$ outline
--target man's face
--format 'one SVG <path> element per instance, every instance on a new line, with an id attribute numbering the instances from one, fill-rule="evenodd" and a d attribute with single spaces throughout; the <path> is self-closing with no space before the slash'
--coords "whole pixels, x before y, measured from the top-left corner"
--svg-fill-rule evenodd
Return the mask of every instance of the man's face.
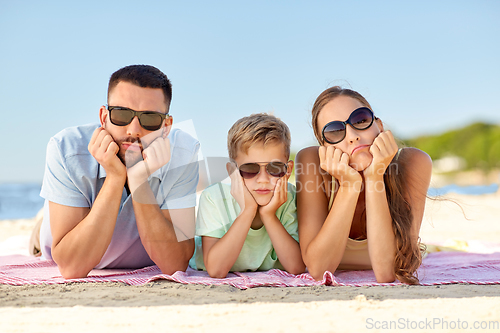
<path id="1" fill-rule="evenodd" d="M 102 127 L 111 135 L 119 147 L 119 151 L 117 155 L 126 166 L 130 167 L 142 159 L 142 151 L 152 142 L 159 137 L 168 135 L 172 121 L 172 117 L 167 117 L 164 121 L 161 128 L 155 131 L 150 131 L 145 129 L 141 126 L 138 118 L 134 117 L 132 121 L 127 125 L 121 126 L 114 125 L 109 118 L 109 112 L 103 105 L 100 110 L 100 119 Z M 114 89 L 110 90 L 108 101 L 108 106 L 118 106 L 131 109 L 137 111 L 152 111 L 164 113 L 168 112 L 163 91 L 161 88 L 144 88 L 128 82 L 119 82 Z"/>

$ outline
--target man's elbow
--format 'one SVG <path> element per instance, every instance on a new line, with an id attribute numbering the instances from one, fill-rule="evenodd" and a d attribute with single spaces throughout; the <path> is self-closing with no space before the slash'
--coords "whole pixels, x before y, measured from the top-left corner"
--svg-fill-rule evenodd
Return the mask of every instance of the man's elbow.
<path id="1" fill-rule="evenodd" d="M 66 266 L 62 265 L 58 265 L 58 268 L 61 274 L 64 279 L 76 279 L 85 278 L 87 277 L 90 270 L 84 269 L 81 268 L 83 267 L 73 267 L 69 265 Z"/>

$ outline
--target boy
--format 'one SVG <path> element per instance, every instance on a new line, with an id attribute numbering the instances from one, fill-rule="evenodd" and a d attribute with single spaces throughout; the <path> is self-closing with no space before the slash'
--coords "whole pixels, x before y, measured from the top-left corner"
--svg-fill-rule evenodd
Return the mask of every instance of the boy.
<path id="1" fill-rule="evenodd" d="M 283 269 L 295 275 L 305 271 L 298 242 L 298 226 L 296 216 L 295 187 L 287 182 L 293 168 L 293 161 L 289 161 L 290 147 L 290 132 L 286 124 L 274 116 L 266 114 L 254 114 L 237 121 L 228 132 L 228 150 L 231 163 L 226 164 L 231 180 L 231 185 L 217 183 L 205 189 L 200 198 L 196 227 L 196 242 L 195 254 L 190 263 L 193 268 L 206 270 L 212 278 L 225 278 L 229 271 L 245 271 L 268 270 L 274 268 Z"/>

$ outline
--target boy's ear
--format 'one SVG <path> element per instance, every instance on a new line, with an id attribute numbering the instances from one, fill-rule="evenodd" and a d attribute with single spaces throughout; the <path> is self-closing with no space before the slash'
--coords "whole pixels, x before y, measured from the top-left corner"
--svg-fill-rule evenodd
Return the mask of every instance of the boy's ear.
<path id="1" fill-rule="evenodd" d="M 290 176 L 293 170 L 294 165 L 294 161 L 293 160 L 289 160 L 287 163 L 287 177 L 291 177 Z"/>

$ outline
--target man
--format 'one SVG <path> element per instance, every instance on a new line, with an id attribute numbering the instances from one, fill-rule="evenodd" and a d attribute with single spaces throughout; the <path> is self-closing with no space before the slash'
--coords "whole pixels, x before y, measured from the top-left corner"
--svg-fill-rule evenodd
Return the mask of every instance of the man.
<path id="1" fill-rule="evenodd" d="M 63 278 L 85 278 L 93 268 L 139 268 L 155 264 L 167 275 L 186 268 L 194 250 L 194 208 L 196 201 L 196 188 L 198 181 L 198 157 L 199 143 L 189 135 L 179 130 L 171 130 L 173 118 L 169 114 L 171 95 L 171 85 L 166 75 L 155 67 L 144 65 L 132 65 L 120 69 L 111 76 L 108 88 L 108 105 L 100 108 L 99 113 L 100 125 L 87 125 L 65 129 L 53 137 L 48 144 L 46 168 L 41 194 L 46 199 L 40 237 L 42 257 L 56 261 Z"/>

